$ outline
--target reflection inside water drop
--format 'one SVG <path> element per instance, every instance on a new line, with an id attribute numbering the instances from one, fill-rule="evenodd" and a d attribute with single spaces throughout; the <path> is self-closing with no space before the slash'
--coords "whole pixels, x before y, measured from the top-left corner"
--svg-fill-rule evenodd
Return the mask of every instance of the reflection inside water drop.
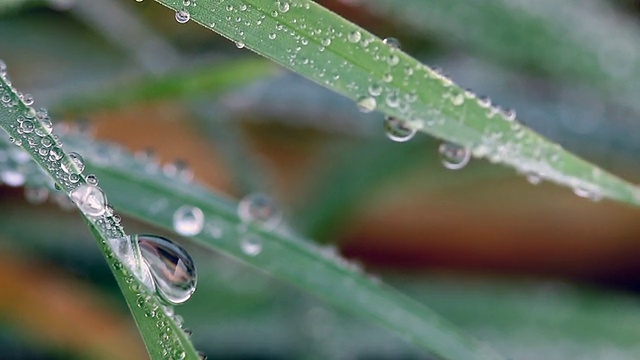
<path id="1" fill-rule="evenodd" d="M 462 169 L 464 167 L 468 164 L 470 160 L 471 154 L 470 150 L 466 148 L 456 144 L 448 142 L 443 142 L 439 147 L 439 151 L 441 158 L 442 163 L 447 169 L 454 170 Z"/>
<path id="2" fill-rule="evenodd" d="M 191 257 L 185 249 L 166 238 L 154 235 L 136 235 L 135 238 L 139 247 L 142 258 L 146 264 L 156 287 L 156 291 L 161 298 L 171 304 L 180 304 L 188 300 L 196 289 L 197 279 L 197 275 L 195 265 Z"/>
<path id="3" fill-rule="evenodd" d="M 397 142 L 405 142 L 413 138 L 417 131 L 415 128 L 409 126 L 406 121 L 395 117 L 387 116 L 384 121 L 384 127 L 386 136 L 390 139 Z"/>

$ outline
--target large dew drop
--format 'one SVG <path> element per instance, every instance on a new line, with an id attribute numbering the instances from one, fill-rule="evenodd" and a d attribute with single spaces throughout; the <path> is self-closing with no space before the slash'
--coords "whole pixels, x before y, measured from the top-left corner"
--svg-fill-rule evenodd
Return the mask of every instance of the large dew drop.
<path id="1" fill-rule="evenodd" d="M 100 188 L 90 185 L 82 185 L 71 191 L 70 196 L 73 201 L 77 206 L 86 216 L 97 217 L 101 216 L 106 212 L 107 204 L 106 196 L 105 195 Z"/>
<path id="2" fill-rule="evenodd" d="M 161 298 L 167 302 L 175 305 L 183 303 L 188 300 L 195 291 L 197 282 L 197 274 L 194 262 L 186 250 L 180 246 L 165 238 L 154 235 L 136 235 L 142 258 L 148 267 L 150 273 L 156 287 L 156 291 Z"/>
<path id="3" fill-rule="evenodd" d="M 257 223 L 268 229 L 273 229 L 278 226 L 282 219 L 282 214 L 272 199 L 264 194 L 259 193 L 255 193 L 245 196 L 240 202 L 238 206 L 238 214 L 241 220 L 245 223 Z"/>
<path id="4" fill-rule="evenodd" d="M 181 235 L 186 236 L 193 236 L 197 235 L 202 231 L 204 224 L 204 215 L 201 209 L 191 206 L 185 205 L 176 210 L 173 216 L 173 225 L 176 232 Z"/>
<path id="5" fill-rule="evenodd" d="M 416 129 L 411 127 L 404 120 L 397 118 L 389 116 L 385 117 L 384 126 L 386 136 L 390 139 L 397 142 L 405 142 L 413 138 L 417 131 Z"/>
<path id="6" fill-rule="evenodd" d="M 470 160 L 471 154 L 470 150 L 466 148 L 456 144 L 448 142 L 443 142 L 439 147 L 439 151 L 441 158 L 442 163 L 447 169 L 454 170 L 462 169 L 464 167 L 468 164 Z"/>

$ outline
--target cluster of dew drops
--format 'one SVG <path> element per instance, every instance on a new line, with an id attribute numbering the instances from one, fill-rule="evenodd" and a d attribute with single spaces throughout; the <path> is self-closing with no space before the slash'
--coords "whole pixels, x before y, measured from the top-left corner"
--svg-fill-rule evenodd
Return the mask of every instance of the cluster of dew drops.
<path id="1" fill-rule="evenodd" d="M 0 59 L 0 76 L 5 84 L 0 84 L 0 105 L 7 111 L 16 115 L 16 122 L 10 126 L 18 136 L 8 138 L 8 142 L 18 145 L 5 148 L 0 147 L 0 182 L 12 187 L 25 186 L 25 197 L 31 203 L 43 203 L 49 196 L 50 189 L 69 190 L 69 196 L 58 190 L 56 198 L 66 198 L 66 202 L 57 199 L 58 204 L 68 208 L 70 204 L 76 207 L 107 235 L 108 257 L 118 259 L 114 263 L 117 270 L 123 271 L 122 266 L 126 267 L 126 281 L 138 295 L 137 306 L 146 309 L 145 315 L 157 318 L 161 337 L 158 342 L 167 358 L 174 359 L 183 359 L 186 355 L 179 344 L 179 339 L 175 337 L 169 323 L 157 317 L 158 306 L 149 295 L 145 295 L 131 276 L 135 276 L 151 293 L 156 293 L 163 302 L 161 310 L 182 328 L 182 318 L 173 312 L 172 305 L 178 305 L 188 300 L 195 291 L 197 283 L 197 274 L 195 264 L 189 253 L 178 244 L 162 236 L 147 234 L 125 235 L 120 224 L 121 220 L 107 200 L 106 195 L 99 186 L 98 178 L 92 174 L 84 176 L 85 162 L 82 156 L 75 152 L 64 153 L 58 136 L 53 134 L 53 126 L 45 109 L 33 109 L 33 97 L 28 94 L 22 94 L 13 88 L 7 72 L 6 64 Z M 56 182 L 52 187 L 47 176 L 39 170 L 27 152 L 17 146 L 25 148 L 41 157 L 41 162 L 55 178 Z M 191 332 L 187 329 L 182 329 L 187 334 Z M 200 354 L 201 358 L 206 358 L 205 354 Z"/>

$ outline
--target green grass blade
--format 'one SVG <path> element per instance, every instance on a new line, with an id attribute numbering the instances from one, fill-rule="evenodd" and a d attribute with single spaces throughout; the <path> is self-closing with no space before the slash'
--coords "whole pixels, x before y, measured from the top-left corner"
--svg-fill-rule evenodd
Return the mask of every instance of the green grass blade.
<path id="1" fill-rule="evenodd" d="M 227 61 L 194 69 L 177 71 L 164 75 L 147 77 L 123 84 L 114 84 L 111 89 L 81 94 L 60 102 L 52 111 L 73 114 L 85 113 L 98 110 L 120 108 L 147 102 L 182 99 L 214 94 L 228 90 L 234 86 L 238 86 L 274 72 L 275 68 L 265 61 L 256 59 Z"/>
<path id="2" fill-rule="evenodd" d="M 99 247 L 105 257 L 133 315 L 149 353 L 152 359 L 178 358 L 198 360 L 199 356 L 187 336 L 161 303 L 157 296 L 149 293 L 144 285 L 121 263 L 108 244 L 108 239 L 126 237 L 124 230 L 113 215 L 106 215 L 98 218 L 85 218 L 98 242 Z M 34 109 L 26 105 L 2 73 L 0 77 L 0 127 L 12 138 L 14 143 L 22 147 L 39 167 L 68 195 L 76 186 L 86 183 L 86 178 L 81 175 L 77 182 L 73 183 L 61 168 L 62 163 L 71 163 L 68 154 L 63 152 L 61 143 L 47 129 L 39 119 Z M 54 153 L 61 154 L 60 158 L 48 158 Z M 50 147 L 43 146 L 43 140 L 49 141 Z M 32 126 L 24 126 L 26 122 L 30 122 Z"/>
<path id="3" fill-rule="evenodd" d="M 369 278 L 358 269 L 326 250 L 318 247 L 285 231 L 267 231 L 255 226 L 242 226 L 236 210 L 237 203 L 217 196 L 195 184 L 182 182 L 178 179 L 167 177 L 155 168 L 138 160 L 119 149 L 100 147 L 100 157 L 94 157 L 92 140 L 68 136 L 65 140 L 70 147 L 87 154 L 88 168 L 101 178 L 101 185 L 110 192 L 110 201 L 125 213 L 168 230 L 173 230 L 173 214 L 180 207 L 187 204 L 200 208 L 205 216 L 204 230 L 193 238 L 209 249 L 217 250 L 267 272 L 278 278 L 305 290 L 334 305 L 378 324 L 397 333 L 407 340 L 446 359 L 501 359 L 493 351 L 469 337 L 460 333 L 455 327 L 427 308 L 392 289 Z M 242 248 L 242 239 L 248 236 L 254 237 L 262 246 L 260 253 L 254 256 L 246 254 Z"/>
<path id="4" fill-rule="evenodd" d="M 368 107 L 405 120 L 422 131 L 471 149 L 475 157 L 487 158 L 492 162 L 505 164 L 525 173 L 535 173 L 542 178 L 573 188 L 576 193 L 596 198 L 607 198 L 631 204 L 640 204 L 640 195 L 635 186 L 573 155 L 531 130 L 514 121 L 487 100 L 478 98 L 403 52 L 388 45 L 375 36 L 309 0 L 277 1 L 251 0 L 229 0 L 222 3 L 212 0 L 192 1 L 188 7 L 180 0 L 156 0 L 171 9 L 188 13 L 191 19 L 278 63 Z"/>

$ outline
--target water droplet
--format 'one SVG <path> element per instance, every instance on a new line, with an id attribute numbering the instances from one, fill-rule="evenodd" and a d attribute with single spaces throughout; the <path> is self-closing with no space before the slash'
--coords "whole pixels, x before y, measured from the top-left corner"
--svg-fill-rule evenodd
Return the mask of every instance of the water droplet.
<path id="1" fill-rule="evenodd" d="M 185 249 L 171 241 L 165 238 L 154 235 L 136 235 L 142 258 L 148 267 L 156 286 L 157 293 L 167 302 L 175 305 L 183 303 L 189 299 L 196 289 L 197 279 L 197 274 L 195 265 L 191 257 Z"/>
<path id="2" fill-rule="evenodd" d="M 441 156 L 441 160 L 446 169 L 455 170 L 461 169 L 467 165 L 470 161 L 471 153 L 468 149 L 459 145 L 448 142 L 443 142 L 439 147 L 439 152 Z"/>
<path id="3" fill-rule="evenodd" d="M 73 201 L 84 214 L 88 216 L 95 217 L 101 216 L 105 213 L 107 204 L 106 196 L 105 195 L 100 188 L 92 185 L 82 185 L 71 191 L 70 196 Z"/>
<path id="4" fill-rule="evenodd" d="M 262 242 L 261 238 L 256 235 L 250 234 L 246 234 L 248 235 L 243 236 L 240 241 L 240 245 L 242 250 L 246 255 L 251 256 L 257 256 L 262 250 Z"/>
<path id="5" fill-rule="evenodd" d="M 185 236 L 193 236 L 197 235 L 202 231 L 204 224 L 204 214 L 201 209 L 188 205 L 184 205 L 176 210 L 173 215 L 173 222 L 174 230 L 179 234 Z"/>
<path id="6" fill-rule="evenodd" d="M 181 11 L 176 11 L 175 16 L 175 18 L 177 22 L 182 24 L 187 23 L 190 19 L 190 13 L 184 10 L 179 10 Z"/>
<path id="7" fill-rule="evenodd" d="M 71 152 L 68 154 L 69 162 L 64 161 L 61 163 L 61 167 L 64 172 L 68 174 L 79 174 L 84 170 L 85 166 L 83 158 L 79 154 L 74 152 Z"/>
<path id="8" fill-rule="evenodd" d="M 279 12 L 284 13 L 288 12 L 290 8 L 290 5 L 288 1 L 276 1 L 277 7 Z"/>
<path id="9" fill-rule="evenodd" d="M 400 48 L 401 44 L 399 40 L 397 39 L 392 37 L 388 37 L 383 40 L 384 43 L 393 48 L 396 49 Z"/>
<path id="10" fill-rule="evenodd" d="M 238 205 L 238 214 L 241 220 L 245 223 L 257 223 L 268 229 L 273 229 L 278 226 L 282 219 L 282 214 L 274 202 L 271 198 L 261 193 L 254 193 L 243 198 Z"/>
<path id="11" fill-rule="evenodd" d="M 407 122 L 401 119 L 395 117 L 387 116 L 384 121 L 384 127 L 386 136 L 390 139 L 397 142 L 405 142 L 413 138 L 417 131 L 418 130 L 410 126 L 409 126 Z"/>
<path id="12" fill-rule="evenodd" d="M 359 98 L 357 102 L 358 108 L 362 113 L 369 113 L 375 110 L 377 106 L 377 102 L 375 98 L 370 96 L 364 96 Z"/>
<path id="13" fill-rule="evenodd" d="M 356 43 L 360 41 L 362 39 L 362 35 L 360 31 L 356 30 L 352 31 L 348 34 L 348 41 L 352 43 Z"/>
<path id="14" fill-rule="evenodd" d="M 86 176 L 86 182 L 91 185 L 95 186 L 97 185 L 99 181 L 96 175 L 92 174 L 90 174 Z"/>

